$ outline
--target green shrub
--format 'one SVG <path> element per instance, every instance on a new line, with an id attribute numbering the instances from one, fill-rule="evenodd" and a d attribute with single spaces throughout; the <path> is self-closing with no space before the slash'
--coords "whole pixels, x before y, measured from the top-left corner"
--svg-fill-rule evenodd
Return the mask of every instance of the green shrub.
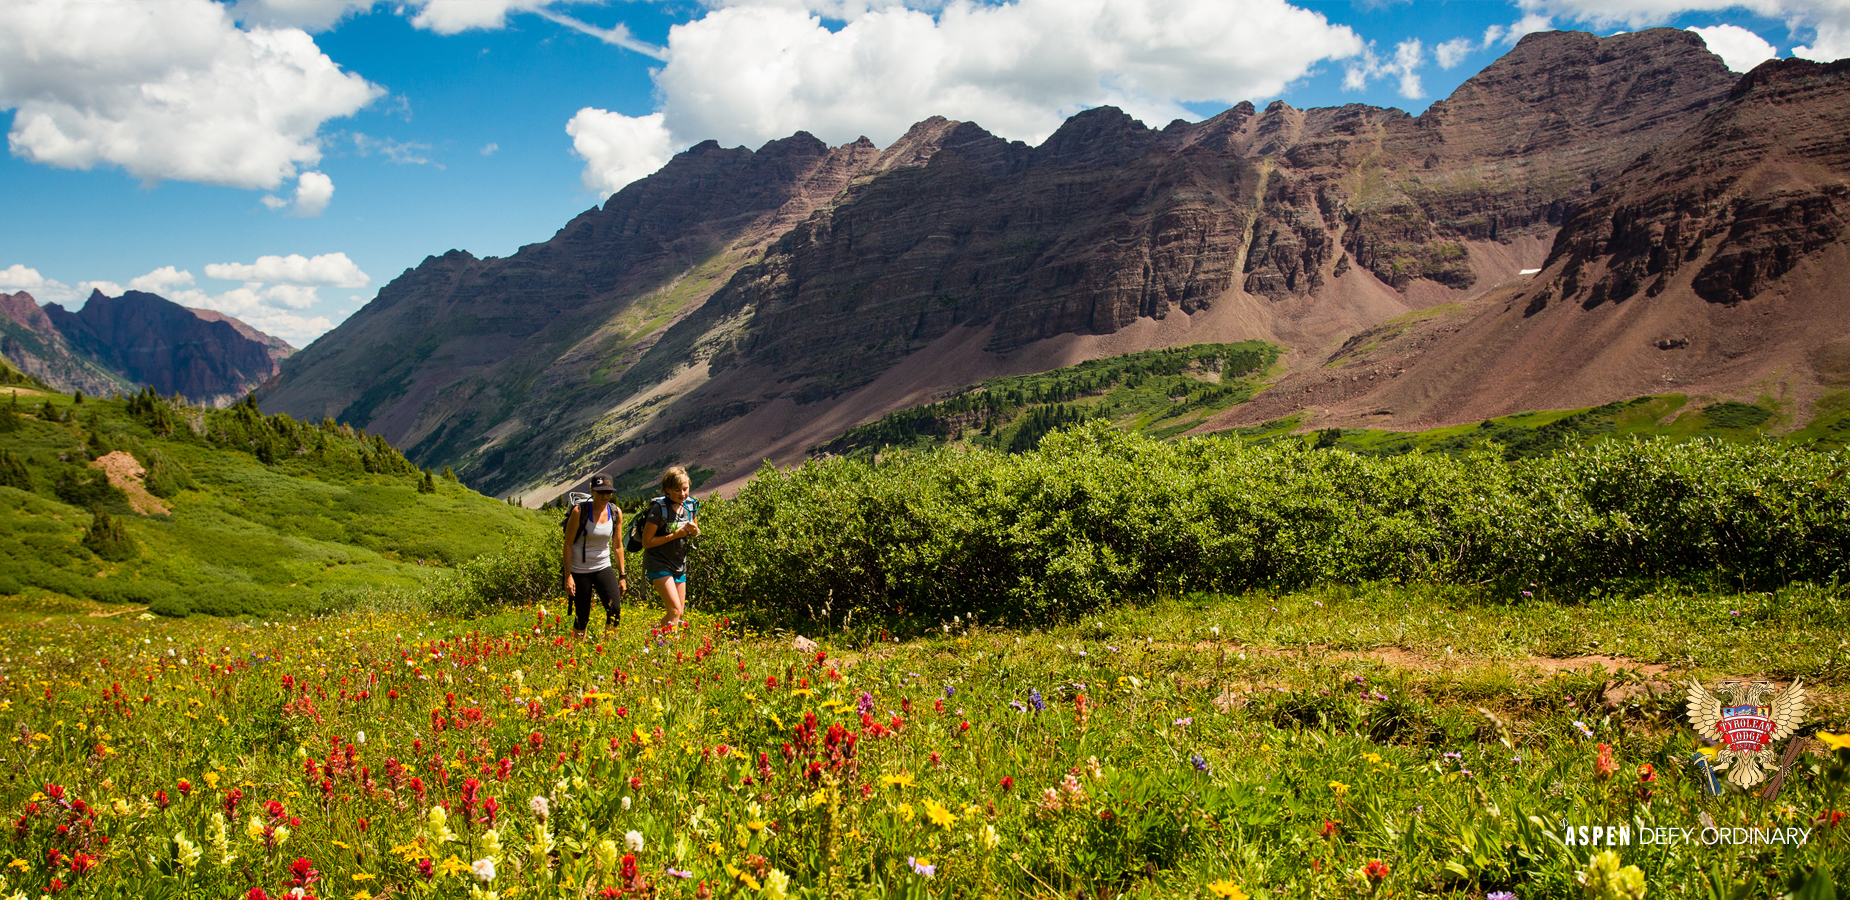
<path id="1" fill-rule="evenodd" d="M 560 560 L 556 544 L 549 539 L 508 544 L 500 553 L 482 555 L 461 563 L 457 568 L 453 579 L 437 588 L 432 599 L 432 608 L 442 614 L 469 616 L 503 606 L 513 606 L 538 602 L 558 595 L 560 590 Z"/>
<path id="2" fill-rule="evenodd" d="M 0 449 L 0 486 L 12 487 L 24 491 L 31 491 L 33 487 L 30 473 L 23 459 L 4 449 Z"/>
<path id="3" fill-rule="evenodd" d="M 1757 405 L 1746 404 L 1735 401 L 1725 401 L 1705 407 L 1701 414 L 1716 427 L 1736 429 L 1755 428 L 1775 416 L 1773 412 Z"/>
<path id="4" fill-rule="evenodd" d="M 172 498 L 182 491 L 196 488 L 196 483 L 185 469 L 170 456 L 158 450 L 151 450 L 144 453 L 145 475 L 145 484 L 148 491 L 157 497 Z"/>
<path id="5" fill-rule="evenodd" d="M 1850 482 L 1833 476 L 1847 455 L 1718 442 L 1606 442 L 1574 447 L 1550 457 L 1506 463 L 1487 449 L 1464 454 L 1363 457 L 1337 449 L 1314 452 L 1303 441 L 1256 447 L 1214 437 L 1163 443 L 1094 423 L 1048 436 L 1037 451 L 1018 455 L 960 449 L 894 456 L 876 465 L 849 459 L 818 460 L 784 473 L 767 467 L 730 501 L 708 503 L 693 563 L 696 589 L 718 604 L 758 611 L 780 622 L 805 619 L 840 625 L 857 616 L 1029 621 L 1074 614 L 1125 598 L 1196 590 L 1235 592 L 1251 587 L 1398 579 L 1557 586 L 1702 573 L 1756 586 L 1850 575 Z"/>
<path id="6" fill-rule="evenodd" d="M 92 509 L 93 521 L 85 533 L 83 545 L 100 558 L 110 561 L 122 561 L 135 557 L 139 552 L 133 539 L 120 519 L 101 508 Z"/>
<path id="7" fill-rule="evenodd" d="M 61 500 L 70 505 L 82 508 L 102 508 L 120 511 L 127 509 L 127 497 L 121 490 L 109 484 L 106 474 L 100 470 L 76 465 L 66 465 L 59 472 L 54 482 L 54 493 Z"/>

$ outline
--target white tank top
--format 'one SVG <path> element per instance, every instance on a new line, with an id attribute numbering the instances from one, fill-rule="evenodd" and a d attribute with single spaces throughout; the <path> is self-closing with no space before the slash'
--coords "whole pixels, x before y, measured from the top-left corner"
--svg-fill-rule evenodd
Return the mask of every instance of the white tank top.
<path id="1" fill-rule="evenodd" d="M 573 545 L 570 568 L 574 574 L 590 573 L 611 567 L 611 545 L 615 532 L 615 517 L 617 510 L 613 505 L 605 504 L 603 520 L 584 523 L 580 541 Z"/>

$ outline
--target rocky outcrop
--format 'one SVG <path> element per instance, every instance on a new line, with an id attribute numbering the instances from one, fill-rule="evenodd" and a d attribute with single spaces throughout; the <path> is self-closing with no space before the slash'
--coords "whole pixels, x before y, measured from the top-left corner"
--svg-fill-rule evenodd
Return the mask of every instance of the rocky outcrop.
<path id="1" fill-rule="evenodd" d="M 1362 425 L 1399 430 L 1459 424 L 1524 410 L 1587 407 L 1669 392 L 1691 397 L 1691 411 L 1714 398 L 1774 403 L 1797 425 L 1834 402 L 1850 379 L 1850 310 L 1841 289 L 1850 264 L 1850 78 L 1850 60 L 1827 64 L 1792 59 L 1769 61 L 1749 73 L 1696 123 L 1642 153 L 1573 207 L 1535 278 L 1513 281 L 1477 300 L 1429 309 L 1358 334 L 1323 365 L 1284 377 L 1254 403 L 1212 421 L 1208 428 L 1232 427 L 1313 409 L 1317 427 Z"/>
<path id="2" fill-rule="evenodd" d="M 1726 305 L 1750 301 L 1804 260 L 1844 240 L 1850 215 L 1850 147 L 1841 138 L 1850 131 L 1850 60 L 1826 64 L 1792 59 L 1769 61 L 1743 77 L 1722 106 L 1684 134 L 1639 157 L 1611 185 L 1583 205 L 1558 236 L 1549 264 L 1554 276 L 1531 293 L 1526 309 L 1532 315 L 1558 299 L 1577 303 L 1588 309 L 1641 296 L 1655 297 L 1684 282 L 1701 299 Z"/>

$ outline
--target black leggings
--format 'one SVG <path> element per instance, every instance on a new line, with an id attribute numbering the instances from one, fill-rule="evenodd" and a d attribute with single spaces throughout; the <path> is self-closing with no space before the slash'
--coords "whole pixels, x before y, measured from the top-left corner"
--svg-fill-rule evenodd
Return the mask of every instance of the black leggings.
<path id="1" fill-rule="evenodd" d="M 607 626 L 615 626 L 620 622 L 622 596 L 614 569 L 607 567 L 590 573 L 572 573 L 574 588 L 572 599 L 574 615 L 574 631 L 583 632 L 587 627 L 591 609 L 592 591 L 595 590 L 605 610 L 605 622 Z"/>

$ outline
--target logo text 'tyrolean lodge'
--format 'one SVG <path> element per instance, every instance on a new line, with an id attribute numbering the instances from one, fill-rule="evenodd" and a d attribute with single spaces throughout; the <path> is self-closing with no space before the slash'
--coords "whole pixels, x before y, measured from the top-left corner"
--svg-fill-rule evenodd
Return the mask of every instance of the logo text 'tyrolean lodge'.
<path id="1" fill-rule="evenodd" d="M 1710 742 L 1723 746 L 1714 753 L 1713 763 L 1700 754 L 1696 762 L 1713 792 L 1721 789 L 1714 781 L 1714 773 L 1725 772 L 1727 782 L 1743 790 L 1750 790 L 1767 778 L 1770 771 L 1782 770 L 1790 761 L 1777 762 L 1773 744 L 1793 736 L 1805 715 L 1808 698 L 1797 680 L 1775 696 L 1771 685 L 1765 682 L 1729 681 L 1718 684 L 1718 691 L 1729 698 L 1727 702 L 1706 690 L 1699 682 L 1692 680 L 1687 696 L 1687 717 L 1699 735 Z M 1794 742 L 1789 748 L 1795 752 L 1800 745 Z"/>

